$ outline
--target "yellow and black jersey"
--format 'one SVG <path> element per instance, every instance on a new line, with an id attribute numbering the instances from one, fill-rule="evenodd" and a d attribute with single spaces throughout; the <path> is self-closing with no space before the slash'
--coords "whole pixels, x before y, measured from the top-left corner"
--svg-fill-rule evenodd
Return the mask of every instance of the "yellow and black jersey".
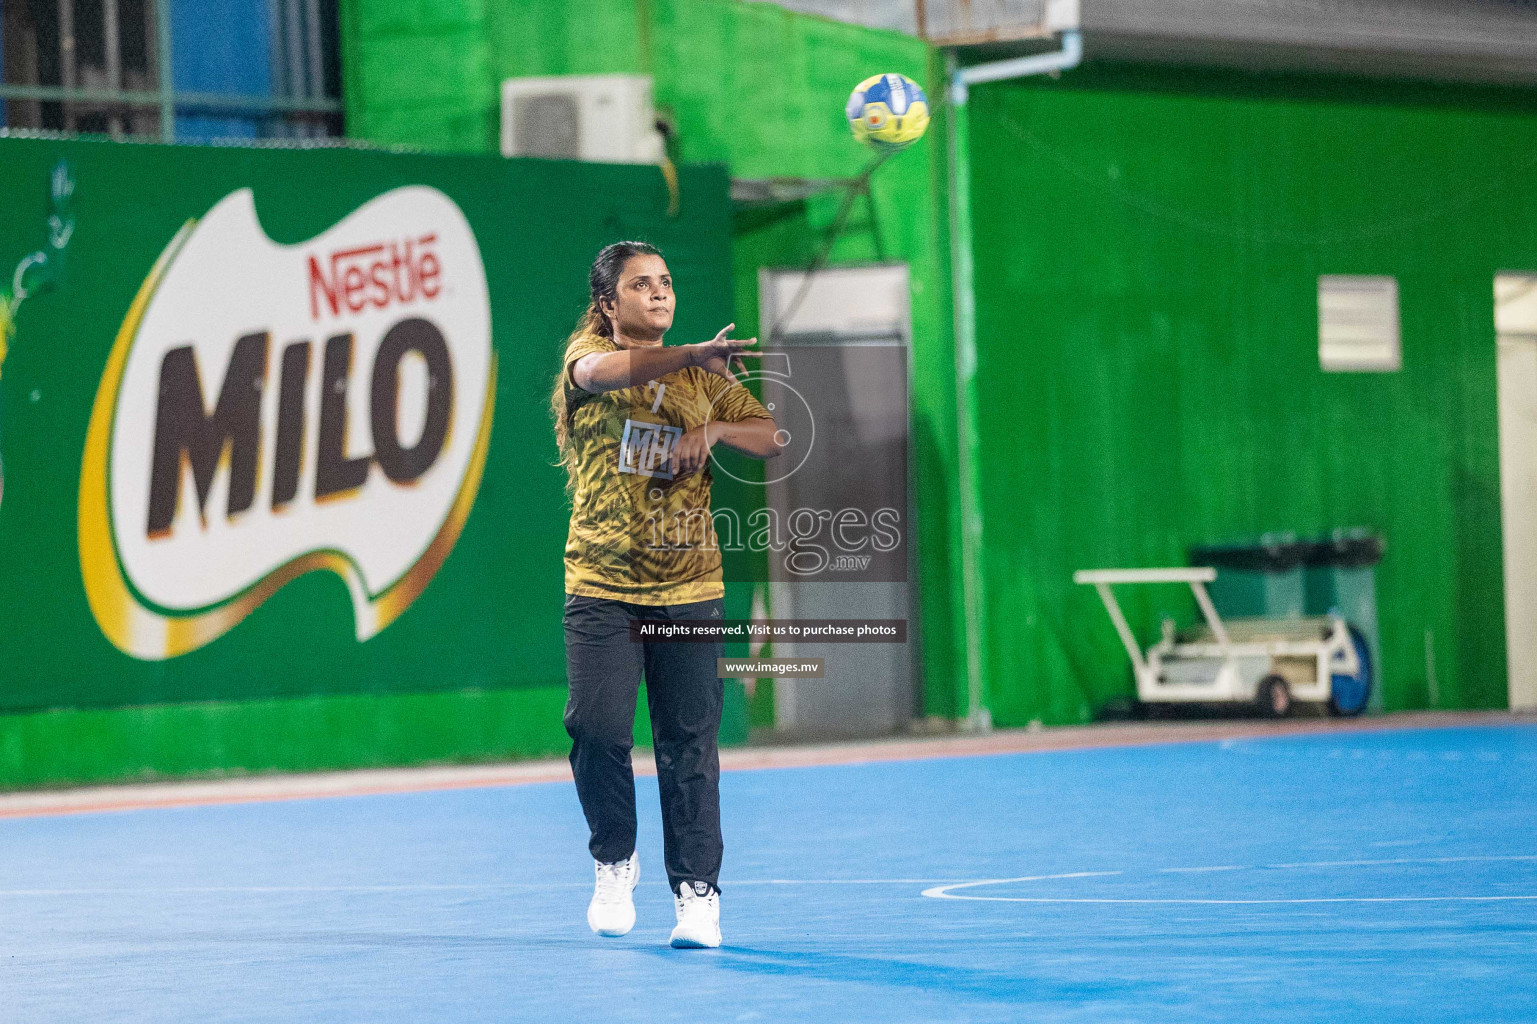
<path id="1" fill-rule="evenodd" d="M 684 433 L 709 421 L 734 421 L 771 416 L 746 387 L 697 367 L 687 367 L 642 385 L 595 394 L 579 389 L 572 375 L 575 362 L 588 354 L 620 350 L 612 339 L 585 333 L 572 340 L 564 355 L 564 384 L 575 488 L 565 558 L 565 592 L 655 606 L 688 603 L 723 597 L 721 561 L 711 518 L 711 467 L 676 481 L 668 466 L 674 446 Z"/>

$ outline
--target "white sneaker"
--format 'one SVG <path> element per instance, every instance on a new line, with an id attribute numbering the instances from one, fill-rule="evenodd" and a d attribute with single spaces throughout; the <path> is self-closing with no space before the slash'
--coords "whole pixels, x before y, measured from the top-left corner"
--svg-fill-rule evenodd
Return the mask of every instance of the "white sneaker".
<path id="1" fill-rule="evenodd" d="M 636 915 L 632 894 L 639 878 L 638 853 L 633 852 L 627 860 L 613 863 L 595 862 L 596 881 L 594 894 L 588 908 L 587 919 L 592 931 L 602 936 L 613 937 L 626 935 L 634 925 Z"/>
<path id="2" fill-rule="evenodd" d="M 678 922 L 671 935 L 670 945 L 675 948 L 714 948 L 721 944 L 719 895 L 705 881 L 680 882 L 675 900 Z"/>

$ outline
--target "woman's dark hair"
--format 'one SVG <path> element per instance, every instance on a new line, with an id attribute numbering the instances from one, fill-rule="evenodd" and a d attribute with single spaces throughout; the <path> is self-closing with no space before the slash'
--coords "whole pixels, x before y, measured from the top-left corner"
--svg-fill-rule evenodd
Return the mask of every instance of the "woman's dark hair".
<path id="1" fill-rule="evenodd" d="M 600 251 L 594 261 L 589 274 L 589 303 L 565 343 L 565 347 L 582 335 L 592 334 L 607 338 L 613 338 L 614 326 L 602 311 L 601 300 L 615 301 L 620 278 L 628 261 L 639 255 L 662 256 L 658 247 L 642 241 L 622 241 L 608 245 Z M 565 368 L 563 364 L 556 376 L 551 401 L 556 441 L 560 456 L 557 464 L 566 467 L 568 492 L 575 487 L 569 435 L 569 420 L 565 397 Z"/>
<path id="2" fill-rule="evenodd" d="M 600 300 L 615 300 L 619 280 L 628 261 L 635 256 L 644 255 L 662 256 L 658 248 L 643 241 L 621 241 L 607 246 L 601 250 L 595 259 L 589 274 L 590 301 L 571 338 L 587 333 L 611 338 L 615 330 L 602 310 Z"/>

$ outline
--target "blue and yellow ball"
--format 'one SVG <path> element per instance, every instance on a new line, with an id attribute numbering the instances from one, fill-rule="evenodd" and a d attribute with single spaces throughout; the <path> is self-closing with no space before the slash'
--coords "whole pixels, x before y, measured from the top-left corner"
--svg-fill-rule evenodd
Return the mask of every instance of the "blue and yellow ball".
<path id="1" fill-rule="evenodd" d="M 923 137 L 929 122 L 929 109 L 925 93 L 914 81 L 900 74 L 875 75 L 860 83 L 853 91 L 846 107 L 846 116 L 856 139 L 878 150 L 893 151 L 902 149 Z"/>

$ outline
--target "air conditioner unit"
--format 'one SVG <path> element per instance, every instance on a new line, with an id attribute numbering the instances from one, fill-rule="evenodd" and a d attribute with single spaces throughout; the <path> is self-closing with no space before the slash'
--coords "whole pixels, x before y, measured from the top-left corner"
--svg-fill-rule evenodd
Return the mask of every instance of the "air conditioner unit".
<path id="1" fill-rule="evenodd" d="M 650 76 L 613 74 L 609 75 L 534 77 L 503 80 L 501 92 L 501 153 L 508 157 L 542 157 L 618 163 L 659 163 L 664 155 L 663 139 L 657 130 Z"/>

